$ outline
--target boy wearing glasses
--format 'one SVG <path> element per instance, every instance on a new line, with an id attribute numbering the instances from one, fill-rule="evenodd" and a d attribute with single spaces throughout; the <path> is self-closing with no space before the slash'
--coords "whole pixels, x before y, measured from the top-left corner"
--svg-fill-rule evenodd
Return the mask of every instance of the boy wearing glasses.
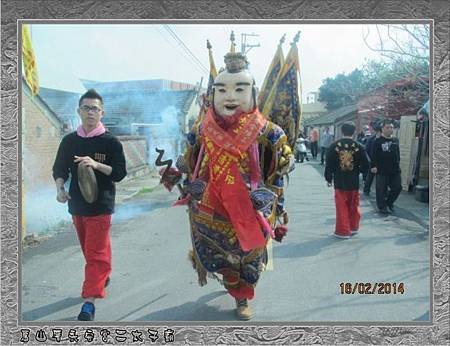
<path id="1" fill-rule="evenodd" d="M 124 152 L 120 141 L 105 129 L 101 121 L 104 114 L 102 97 L 94 90 L 90 89 L 80 97 L 78 112 L 81 120 L 81 124 L 76 131 L 65 136 L 61 141 L 53 167 L 53 176 L 57 190 L 56 200 L 61 203 L 68 202 L 68 210 L 72 217 L 86 263 L 85 268 L 85 275 L 81 295 L 85 301 L 77 320 L 86 321 L 93 321 L 95 316 L 95 299 L 105 297 L 105 288 L 108 284 L 111 271 L 111 253 L 110 236 L 111 216 L 114 211 L 115 197 L 115 183 L 120 181 L 127 175 Z M 87 202 L 82 194 L 79 184 L 78 169 L 79 165 L 90 167 L 94 172 L 97 183 L 97 198 L 93 201 Z M 71 175 L 69 191 L 65 190 L 64 183 Z"/>

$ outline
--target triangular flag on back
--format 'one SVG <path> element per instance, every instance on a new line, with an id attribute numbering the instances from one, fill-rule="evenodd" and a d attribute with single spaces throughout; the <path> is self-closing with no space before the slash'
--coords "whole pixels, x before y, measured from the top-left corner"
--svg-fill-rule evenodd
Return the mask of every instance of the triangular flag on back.
<path id="1" fill-rule="evenodd" d="M 33 96 L 39 93 L 39 82 L 37 70 L 37 64 L 32 45 L 30 31 L 28 25 L 24 24 L 22 26 L 22 53 L 23 63 L 24 69 L 25 79 L 30 88 Z"/>
<path id="2" fill-rule="evenodd" d="M 204 94 L 202 100 L 200 110 L 196 120 L 194 124 L 194 128 L 198 128 L 202 121 L 206 113 L 207 108 L 210 106 L 212 99 L 212 89 L 214 81 L 217 75 L 217 69 L 216 69 L 212 53 L 212 46 L 207 39 L 207 46 L 209 57 L 210 70 L 209 73 L 208 84 L 206 94 Z"/>
<path id="3" fill-rule="evenodd" d="M 208 39 L 207 41 L 207 47 L 208 51 L 210 68 L 209 75 L 207 91 L 206 95 L 208 99 L 207 101 L 209 102 L 211 101 L 212 89 L 213 84 L 215 79 L 217 75 L 217 72 L 212 54 L 212 47 Z"/>
<path id="4" fill-rule="evenodd" d="M 301 86 L 299 62 L 298 49 L 296 44 L 299 40 L 300 32 L 298 32 L 294 39 L 282 69 L 277 78 L 262 111 L 263 114 L 267 114 L 270 120 L 282 127 L 288 138 L 289 144 L 293 147 L 298 136 L 300 127 L 302 114 L 301 99 Z"/>
<path id="5" fill-rule="evenodd" d="M 275 84 L 275 82 L 283 66 L 284 62 L 284 58 L 282 49 L 282 45 L 285 40 L 285 35 L 283 35 L 279 42 L 277 49 L 270 65 L 265 78 L 258 95 L 258 107 L 262 113 L 264 108 L 264 107 L 271 91 Z M 263 113 L 266 117 L 268 115 Z"/>

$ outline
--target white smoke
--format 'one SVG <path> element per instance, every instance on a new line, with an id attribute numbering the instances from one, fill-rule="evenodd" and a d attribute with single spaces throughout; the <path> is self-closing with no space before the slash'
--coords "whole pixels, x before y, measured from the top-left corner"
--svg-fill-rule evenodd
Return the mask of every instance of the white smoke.
<path id="1" fill-rule="evenodd" d="M 36 169 L 42 169 L 42 161 L 37 154 L 28 148 L 24 142 L 22 149 L 22 194 L 23 198 L 22 211 L 22 219 L 24 229 L 28 235 L 32 233 L 47 233 L 54 230 L 61 222 L 70 221 L 70 216 L 67 210 L 67 204 L 62 204 L 56 201 L 56 188 L 53 181 L 51 167 L 48 167 L 48 181 L 36 180 Z"/>
<path id="2" fill-rule="evenodd" d="M 180 111 L 173 106 L 169 106 L 161 112 L 161 126 L 154 127 L 149 134 L 151 138 L 148 138 L 149 146 L 149 164 L 154 167 L 154 163 L 158 155 L 155 148 L 166 150 L 162 160 L 171 159 L 175 161 L 179 154 L 181 154 L 182 150 L 183 139 L 182 130 L 178 119 Z"/>
<path id="3" fill-rule="evenodd" d="M 56 188 L 45 187 L 37 190 L 28 191 L 25 187 L 24 194 L 24 201 L 22 210 L 24 225 L 27 235 L 34 233 L 39 234 L 46 234 L 50 232 L 57 231 L 58 226 L 63 222 L 71 222 L 71 218 L 68 209 L 67 203 L 63 204 L 56 201 Z"/>
<path id="4" fill-rule="evenodd" d="M 173 106 L 167 106 L 160 114 L 160 124 L 146 129 L 144 133 L 147 139 L 149 149 L 148 156 L 148 161 L 151 166 L 155 166 L 155 161 L 158 154 L 155 149 L 164 149 L 165 152 L 162 160 L 170 159 L 175 160 L 182 151 L 183 137 L 179 120 L 180 110 Z"/>

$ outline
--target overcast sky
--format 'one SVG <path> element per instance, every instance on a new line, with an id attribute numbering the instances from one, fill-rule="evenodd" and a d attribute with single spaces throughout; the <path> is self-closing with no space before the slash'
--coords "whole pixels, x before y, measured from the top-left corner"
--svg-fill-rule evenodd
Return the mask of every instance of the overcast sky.
<path id="1" fill-rule="evenodd" d="M 303 94 L 304 101 L 308 92 L 317 91 L 323 80 L 343 72 L 348 73 L 361 66 L 369 59 L 380 59 L 379 55 L 365 46 L 363 39 L 363 30 L 371 29 L 373 33 L 376 25 L 346 24 L 242 24 L 238 25 L 230 24 L 169 24 L 170 31 L 162 24 L 31 24 L 32 40 L 37 61 L 40 82 L 40 86 L 77 92 L 84 91 L 79 79 L 106 81 L 154 79 L 161 78 L 196 84 L 204 77 L 203 86 L 207 85 L 207 74 L 200 64 L 209 69 L 208 54 L 206 47 L 206 39 L 210 40 L 217 69 L 223 65 L 223 56 L 229 51 L 230 45 L 229 39 L 231 31 L 235 32 L 237 49 L 241 50 L 241 33 L 256 34 L 260 36 L 248 37 L 248 43 L 261 45 L 249 50 L 247 54 L 251 71 L 254 75 L 257 85 L 261 85 L 281 37 L 286 33 L 286 40 L 282 48 L 286 56 L 291 42 L 297 32 L 302 32 L 298 43 Z M 183 42 L 201 63 L 196 62 L 182 47 Z M 180 41 L 175 38 L 173 33 L 178 37 Z"/>

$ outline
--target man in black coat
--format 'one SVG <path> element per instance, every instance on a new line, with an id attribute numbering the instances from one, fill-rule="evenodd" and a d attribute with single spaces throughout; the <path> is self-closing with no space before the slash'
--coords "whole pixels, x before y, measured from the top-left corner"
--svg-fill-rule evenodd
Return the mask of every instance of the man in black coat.
<path id="1" fill-rule="evenodd" d="M 381 136 L 375 140 L 373 148 L 373 155 L 371 165 L 371 172 L 376 174 L 376 200 L 378 209 L 380 213 L 386 215 L 394 211 L 394 203 L 398 197 L 402 189 L 401 184 L 401 173 L 399 164 L 400 158 L 399 144 L 398 139 L 392 136 L 394 127 L 392 121 L 387 119 L 382 122 L 381 132 L 382 130 Z"/>

